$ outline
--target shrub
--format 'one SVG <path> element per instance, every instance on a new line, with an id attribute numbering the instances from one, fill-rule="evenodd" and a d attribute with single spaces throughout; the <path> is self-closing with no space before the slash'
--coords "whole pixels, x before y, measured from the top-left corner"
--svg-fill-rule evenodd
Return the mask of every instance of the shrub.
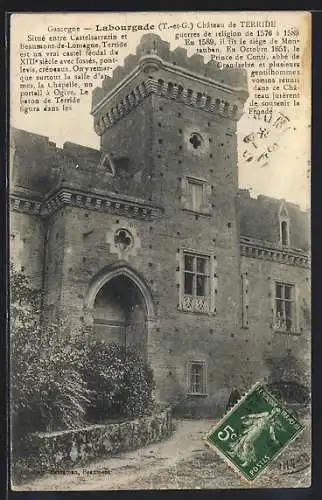
<path id="1" fill-rule="evenodd" d="M 124 346 L 113 343 L 106 343 L 100 340 L 92 339 L 88 347 L 88 358 L 84 373 L 90 390 L 92 394 L 91 404 L 88 409 L 88 418 L 98 420 L 117 417 L 137 417 L 151 413 L 152 403 L 152 394 L 154 386 L 152 369 L 137 351 L 134 346 Z"/>
<path id="2" fill-rule="evenodd" d="M 267 382 L 268 389 L 277 397 L 283 401 L 290 403 L 308 404 L 310 400 L 310 372 L 308 367 L 304 360 L 298 358 L 293 354 L 289 352 L 285 355 L 274 358 L 271 357 L 266 359 L 267 366 L 269 366 L 270 372 Z"/>
<path id="3" fill-rule="evenodd" d="M 48 428 L 67 428 L 76 427 L 81 424 L 85 413 L 85 405 L 88 401 L 86 384 L 80 375 L 81 367 L 84 361 L 82 352 L 77 349 L 77 341 L 63 324 L 54 324 L 42 327 L 38 324 L 32 329 L 27 330 L 21 327 L 15 331 L 12 340 L 12 404 L 13 414 L 18 416 L 31 427 L 32 421 L 40 430 Z"/>
<path id="4" fill-rule="evenodd" d="M 85 381 L 81 376 L 81 371 L 86 353 L 84 349 L 83 332 L 72 334 L 63 322 L 55 324 L 45 324 L 41 319 L 38 308 L 41 300 L 40 293 L 31 289 L 25 276 L 11 268 L 11 407 L 13 423 L 14 437 L 18 438 L 21 432 L 25 434 L 29 431 L 75 427 L 81 424 L 85 413 L 85 406 L 88 402 L 87 396 L 88 392 Z"/>

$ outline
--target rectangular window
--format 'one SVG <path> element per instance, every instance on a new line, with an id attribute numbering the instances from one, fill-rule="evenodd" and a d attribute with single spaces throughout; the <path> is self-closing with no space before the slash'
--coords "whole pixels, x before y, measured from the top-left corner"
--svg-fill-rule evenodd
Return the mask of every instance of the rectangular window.
<path id="1" fill-rule="evenodd" d="M 203 203 L 204 193 L 204 182 L 194 179 L 188 178 L 188 185 L 187 183 L 188 191 L 188 205 L 190 210 L 197 212 L 202 212 L 204 201 Z"/>
<path id="2" fill-rule="evenodd" d="M 183 295 L 182 308 L 187 311 L 202 312 L 210 312 L 210 298 L 211 294 L 210 289 L 210 260 L 209 256 L 204 256 L 183 252 Z"/>
<path id="3" fill-rule="evenodd" d="M 282 220 L 284 221 L 281 221 L 280 226 L 281 242 L 283 246 L 288 246 L 289 244 L 289 232 L 288 223 L 286 220 Z"/>
<path id="4" fill-rule="evenodd" d="M 212 211 L 211 191 L 211 187 L 206 180 L 196 178 L 188 176 L 182 178 L 181 183 L 181 198 L 182 204 L 184 209 L 198 213 L 207 215 L 211 215 Z"/>
<path id="5" fill-rule="evenodd" d="M 182 249 L 177 254 L 177 271 L 176 280 L 179 293 L 178 302 L 178 309 L 182 311 L 207 314 L 211 314 L 216 313 L 215 300 L 218 288 L 217 267 L 216 255 L 212 254 L 200 254 L 196 251 L 192 249 Z"/>
<path id="6" fill-rule="evenodd" d="M 190 295 L 195 296 L 199 296 L 203 297 L 209 295 L 209 257 L 194 255 L 186 253 L 184 255 L 184 293 Z"/>
<path id="7" fill-rule="evenodd" d="M 188 394 L 197 395 L 207 395 L 206 364 L 204 361 L 190 361 L 188 364 L 188 385 L 187 390 Z"/>
<path id="8" fill-rule="evenodd" d="M 295 286 L 291 284 L 288 284 L 276 282 L 275 285 L 275 325 L 276 329 L 286 331 L 291 331 L 295 329 Z"/>

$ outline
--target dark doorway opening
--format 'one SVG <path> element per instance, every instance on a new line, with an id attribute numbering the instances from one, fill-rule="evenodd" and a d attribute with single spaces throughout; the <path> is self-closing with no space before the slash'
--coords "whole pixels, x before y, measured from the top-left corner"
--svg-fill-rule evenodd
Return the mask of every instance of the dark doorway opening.
<path id="1" fill-rule="evenodd" d="M 93 316 L 95 333 L 98 337 L 107 342 L 115 342 L 124 345 L 134 345 L 145 358 L 147 354 L 147 310 L 144 298 L 138 286 L 127 276 L 121 275 L 110 280 L 100 289 L 95 298 Z"/>

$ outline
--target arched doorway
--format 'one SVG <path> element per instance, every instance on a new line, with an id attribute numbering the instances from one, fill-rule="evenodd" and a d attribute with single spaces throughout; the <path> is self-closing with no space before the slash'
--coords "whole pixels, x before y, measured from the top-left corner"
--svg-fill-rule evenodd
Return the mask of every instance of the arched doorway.
<path id="1" fill-rule="evenodd" d="M 90 310 L 93 322 L 93 327 L 95 335 L 107 342 L 114 342 L 126 345 L 135 345 L 145 358 L 147 355 L 147 347 L 149 326 L 154 317 L 154 308 L 151 294 L 149 289 L 144 280 L 140 276 L 127 266 L 119 266 L 115 268 L 104 270 L 94 279 L 90 287 L 85 303 L 86 308 Z"/>

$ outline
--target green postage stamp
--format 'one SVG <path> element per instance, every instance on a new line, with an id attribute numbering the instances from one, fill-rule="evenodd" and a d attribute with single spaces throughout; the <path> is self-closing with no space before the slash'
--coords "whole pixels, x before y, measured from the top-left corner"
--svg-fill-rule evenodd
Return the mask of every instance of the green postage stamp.
<path id="1" fill-rule="evenodd" d="M 249 481 L 256 479 L 264 470 L 305 427 L 288 411 L 261 385 L 257 384 L 243 397 L 205 437 L 206 441 L 243 477 Z"/>

